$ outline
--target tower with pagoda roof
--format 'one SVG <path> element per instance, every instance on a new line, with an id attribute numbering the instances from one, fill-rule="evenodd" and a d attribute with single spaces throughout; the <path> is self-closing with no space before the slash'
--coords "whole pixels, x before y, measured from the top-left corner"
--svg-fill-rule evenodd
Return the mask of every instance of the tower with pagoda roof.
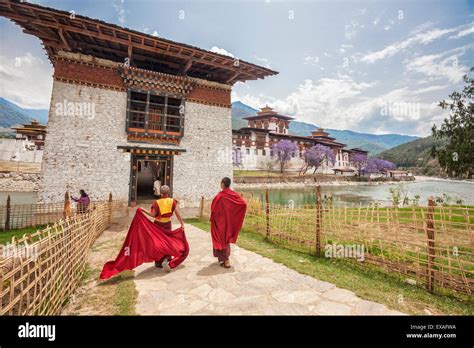
<path id="1" fill-rule="evenodd" d="M 266 105 L 256 115 L 244 118 L 244 119 L 248 121 L 248 128 L 263 129 L 268 130 L 275 133 L 282 134 L 288 134 L 289 124 L 293 118 L 288 116 L 282 115 L 276 112 L 270 106 Z"/>

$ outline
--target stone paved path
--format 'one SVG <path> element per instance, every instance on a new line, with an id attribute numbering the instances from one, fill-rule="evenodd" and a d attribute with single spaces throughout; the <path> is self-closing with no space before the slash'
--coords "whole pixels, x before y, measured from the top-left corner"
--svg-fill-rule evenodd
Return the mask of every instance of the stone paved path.
<path id="1" fill-rule="evenodd" d="M 385 305 L 360 299 L 353 292 L 338 288 L 332 284 L 303 275 L 269 259 L 233 245 L 231 259 L 233 267 L 227 270 L 219 266 L 216 259 L 212 256 L 210 234 L 186 223 L 186 231 L 191 253 L 184 263 L 168 273 L 154 267 L 152 263 L 143 264 L 135 270 L 135 281 L 138 294 L 136 309 L 138 314 L 145 315 L 286 315 L 401 315 L 402 313 L 388 309 Z"/>

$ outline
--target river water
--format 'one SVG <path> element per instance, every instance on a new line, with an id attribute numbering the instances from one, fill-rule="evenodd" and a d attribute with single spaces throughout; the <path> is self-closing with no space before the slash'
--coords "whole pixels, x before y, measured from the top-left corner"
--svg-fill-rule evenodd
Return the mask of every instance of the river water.
<path id="1" fill-rule="evenodd" d="M 421 178 L 415 181 L 403 183 L 404 188 L 407 190 L 409 199 L 413 199 L 415 195 L 420 195 L 420 204 L 426 205 L 429 196 L 441 196 L 444 192 L 454 200 L 459 198 L 463 200 L 463 204 L 470 205 L 474 205 L 474 182 L 447 180 L 443 179 Z M 384 205 L 389 204 L 390 200 L 389 188 L 399 186 L 396 184 L 381 184 L 377 185 L 355 185 L 347 186 L 341 185 L 327 186 L 321 185 L 322 196 L 332 196 L 333 200 L 336 205 L 365 205 L 371 202 L 379 202 Z M 296 205 L 303 204 L 314 204 L 315 200 L 315 191 L 314 187 L 300 188 L 269 188 L 269 199 L 271 203 L 288 204 L 291 199 Z M 38 196 L 36 192 L 5 192 L 0 192 L 0 205 L 6 204 L 7 195 L 10 195 L 12 204 L 31 204 L 36 203 Z M 265 189 L 249 189 L 237 189 L 237 191 L 247 192 L 259 196 L 264 200 L 265 196 Z"/>
<path id="2" fill-rule="evenodd" d="M 403 189 L 407 191 L 409 199 L 413 199 L 416 194 L 420 196 L 419 205 L 426 205 L 429 196 L 437 197 L 445 194 L 451 197 L 453 205 L 456 199 L 463 199 L 463 204 L 470 205 L 474 205 L 474 182 L 439 179 L 423 178 L 415 181 L 402 183 Z M 397 188 L 400 184 L 380 184 L 376 185 L 326 186 L 321 185 L 321 190 L 322 196 L 333 196 L 333 202 L 337 205 L 365 205 L 371 202 L 378 202 L 384 205 L 390 204 L 390 196 L 389 187 Z M 315 200 L 315 187 L 303 187 L 299 188 L 269 188 L 269 199 L 271 203 L 282 204 L 288 204 L 291 200 L 295 205 L 306 204 L 314 204 Z M 247 188 L 236 190 L 259 196 L 263 201 L 265 198 L 265 189 L 254 189 Z"/>
<path id="3" fill-rule="evenodd" d="M 0 205 L 5 205 L 7 200 L 8 195 L 10 196 L 10 200 L 11 204 L 33 204 L 37 203 L 38 196 L 37 192 L 27 192 L 5 191 L 0 191 Z"/>

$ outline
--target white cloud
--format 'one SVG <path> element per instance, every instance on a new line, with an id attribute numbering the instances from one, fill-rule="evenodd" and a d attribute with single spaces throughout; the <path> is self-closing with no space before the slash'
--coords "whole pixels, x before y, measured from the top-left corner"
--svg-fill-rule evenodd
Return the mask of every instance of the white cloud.
<path id="1" fill-rule="evenodd" d="M 317 65 L 319 62 L 319 57 L 315 56 L 307 56 L 303 58 L 303 62 L 304 64 Z"/>
<path id="2" fill-rule="evenodd" d="M 474 33 L 474 25 L 471 27 L 466 29 L 459 32 L 455 35 L 449 37 L 450 39 L 463 37 L 467 35 L 472 34 Z"/>
<path id="3" fill-rule="evenodd" d="M 122 1 L 117 1 L 112 4 L 118 16 L 118 21 L 122 27 L 125 25 L 126 21 L 126 11 L 124 7 L 124 0 L 120 0 Z"/>
<path id="4" fill-rule="evenodd" d="M 0 56 L 0 84 L 1 96 L 25 108 L 36 108 L 49 109 L 53 81 L 52 76 L 53 69 L 49 62 L 35 56 L 27 52 L 24 56 L 12 57 Z"/>
<path id="5" fill-rule="evenodd" d="M 254 59 L 265 67 L 271 70 L 270 61 L 269 59 L 260 57 L 256 55 L 253 56 Z"/>
<path id="6" fill-rule="evenodd" d="M 405 61 L 406 65 L 406 69 L 408 73 L 419 73 L 433 79 L 433 80 L 446 79 L 451 83 L 458 83 L 462 81 L 464 76 L 469 70 L 469 68 L 459 63 L 459 58 L 465 53 L 467 49 L 474 47 L 474 44 L 461 47 L 438 54 L 426 55 L 417 57 L 410 61 Z"/>
<path id="7" fill-rule="evenodd" d="M 236 57 L 233 54 L 222 48 L 216 47 L 218 46 L 214 46 L 209 50 L 212 52 L 224 55 L 229 56 L 233 58 Z"/>
<path id="8" fill-rule="evenodd" d="M 466 25 L 462 25 L 455 28 L 445 29 L 440 29 L 436 28 L 428 31 L 418 33 L 404 40 L 396 42 L 378 51 L 369 53 L 361 56 L 360 61 L 369 63 L 373 63 L 379 60 L 381 60 L 394 55 L 401 52 L 409 47 L 414 45 L 421 44 L 425 45 L 445 36 L 450 33 L 459 32 L 463 31 Z"/>
<path id="9" fill-rule="evenodd" d="M 445 112 L 437 106 L 437 102 L 426 102 L 409 87 L 398 88 L 375 96 L 368 96 L 378 91 L 373 87 L 379 86 L 380 82 L 358 82 L 346 75 L 340 75 L 337 79 L 325 78 L 316 81 L 306 80 L 298 86 L 296 90 L 283 98 L 275 98 L 264 95 L 255 96 L 247 93 L 240 95 L 234 91 L 233 98 L 258 109 L 267 104 L 284 114 L 295 116 L 298 121 L 309 122 L 327 128 L 352 130 L 373 133 L 396 133 L 422 135 L 427 135 L 433 123 L 442 119 Z M 388 113 L 382 112 L 383 107 L 389 105 Z M 436 86 L 431 91 L 442 89 Z M 424 92 L 430 92 L 427 88 Z"/>
<path id="10" fill-rule="evenodd" d="M 420 94 L 432 92 L 442 90 L 446 90 L 448 86 L 442 85 L 433 85 L 435 86 L 431 86 L 419 89 L 414 92 L 416 94 Z"/>
<path id="11" fill-rule="evenodd" d="M 345 25 L 345 34 L 344 34 L 346 39 L 349 40 L 353 39 L 358 33 L 359 31 L 365 27 L 365 25 L 364 24 L 360 24 L 359 22 L 355 20 L 351 20 L 350 24 Z"/>
<path id="12" fill-rule="evenodd" d="M 434 25 L 434 23 L 430 21 L 429 21 L 417 26 L 412 30 L 410 32 L 411 35 L 414 35 L 426 30 Z"/>

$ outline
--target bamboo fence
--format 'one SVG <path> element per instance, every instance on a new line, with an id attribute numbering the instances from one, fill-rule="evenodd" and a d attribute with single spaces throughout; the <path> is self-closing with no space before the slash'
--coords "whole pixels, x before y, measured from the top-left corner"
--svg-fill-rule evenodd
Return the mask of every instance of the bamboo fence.
<path id="1" fill-rule="evenodd" d="M 13 237 L 12 242 L 1 246 L 2 251 L 0 255 L 0 315 L 58 315 L 79 284 L 86 266 L 86 259 L 89 249 L 97 238 L 109 225 L 114 211 L 123 209 L 124 202 L 113 202 L 110 197 L 109 201 L 93 202 L 86 213 L 80 214 L 72 214 L 63 219 L 56 220 L 54 224 L 36 232 L 17 239 Z M 64 204 L 61 209 L 61 215 L 63 212 Z"/>
<path id="2" fill-rule="evenodd" d="M 442 293 L 445 288 L 451 291 L 472 295 L 474 288 L 474 233 L 474 208 L 455 206 L 437 206 L 432 198 L 426 206 L 396 207 L 383 207 L 373 204 L 355 207 L 340 207 L 325 203 L 321 198 L 320 188 L 316 187 L 315 204 L 298 206 L 271 204 L 268 199 L 268 189 L 265 201 L 251 196 L 245 197 L 248 203 L 247 212 L 243 228 L 264 235 L 267 240 L 289 249 L 314 254 L 321 257 L 343 258 L 358 263 L 363 267 L 371 265 L 390 273 L 399 275 L 401 279 L 410 283 L 424 285 L 428 291 Z M 211 203 L 201 200 L 201 216 L 209 216 Z M 363 253 L 357 257 L 356 252 Z"/>

